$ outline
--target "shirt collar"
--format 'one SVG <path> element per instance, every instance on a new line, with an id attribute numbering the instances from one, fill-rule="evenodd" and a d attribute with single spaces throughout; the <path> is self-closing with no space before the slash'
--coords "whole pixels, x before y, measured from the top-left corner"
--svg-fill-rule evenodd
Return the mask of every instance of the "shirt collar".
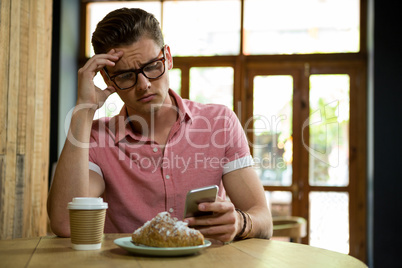
<path id="1" fill-rule="evenodd" d="M 171 95 L 174 99 L 177 105 L 178 110 L 179 114 L 179 122 L 188 121 L 188 120 L 192 120 L 192 114 L 190 110 L 186 104 L 180 96 L 174 91 L 170 89 L 169 90 L 169 95 Z"/>
<path id="2" fill-rule="evenodd" d="M 114 129 L 116 139 L 115 140 L 115 144 L 119 143 L 128 136 L 137 141 L 142 142 L 146 141 L 150 141 L 149 139 L 139 134 L 133 132 L 131 125 L 129 122 L 126 106 L 124 104 L 119 114 L 113 117 L 110 126 L 115 126 L 115 131 Z M 178 114 L 179 114 L 178 118 L 177 123 L 180 124 L 185 121 L 192 121 L 192 114 L 190 110 L 186 104 L 183 100 L 177 93 L 170 89 L 169 88 L 168 94 L 173 97 L 177 106 Z"/>

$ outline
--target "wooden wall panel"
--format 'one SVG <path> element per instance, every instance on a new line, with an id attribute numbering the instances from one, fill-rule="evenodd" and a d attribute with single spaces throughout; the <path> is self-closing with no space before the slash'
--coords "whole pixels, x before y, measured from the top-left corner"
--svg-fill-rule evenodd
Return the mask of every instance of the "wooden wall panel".
<path id="1" fill-rule="evenodd" d="M 0 73 L 0 91 L 1 95 L 0 106 L 0 212 L 0 239 L 7 239 L 21 237 L 32 237 L 46 234 L 47 224 L 46 202 L 48 187 L 48 170 L 50 106 L 50 73 L 52 18 L 52 0 L 1 0 L 0 4 L 1 12 L 0 40 L 1 44 Z"/>
<path id="2" fill-rule="evenodd" d="M 0 68 L 0 128 L 0 155 L 5 155 L 6 149 L 6 131 L 7 127 L 6 126 L 7 122 L 6 118 L 7 102 L 8 84 L 9 78 L 8 80 L 9 68 L 8 70 L 9 62 L 9 48 L 10 42 L 9 38 L 10 32 L 10 13 L 11 5 L 10 0 L 2 0 L 0 3 Z"/>

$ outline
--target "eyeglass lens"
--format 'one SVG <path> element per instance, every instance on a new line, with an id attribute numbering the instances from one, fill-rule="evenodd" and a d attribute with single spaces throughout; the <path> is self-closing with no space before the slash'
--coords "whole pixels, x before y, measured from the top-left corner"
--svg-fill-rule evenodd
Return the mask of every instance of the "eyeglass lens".
<path id="1" fill-rule="evenodd" d="M 146 78 L 150 79 L 154 79 L 160 77 L 164 72 L 164 65 L 163 60 L 158 60 L 156 61 L 148 64 L 138 71 L 138 76 L 141 72 Z M 114 81 L 119 88 L 123 89 L 130 88 L 136 84 L 137 76 L 135 71 L 129 71 L 131 72 L 126 72 L 118 75 L 114 77 Z"/>

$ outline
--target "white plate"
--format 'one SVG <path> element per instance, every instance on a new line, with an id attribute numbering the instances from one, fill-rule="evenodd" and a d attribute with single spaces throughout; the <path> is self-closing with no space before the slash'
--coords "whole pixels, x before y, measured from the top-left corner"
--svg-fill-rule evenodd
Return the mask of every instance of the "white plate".
<path id="1" fill-rule="evenodd" d="M 124 249 L 130 252 L 139 254 L 143 255 L 156 256 L 179 256 L 195 254 L 202 249 L 210 246 L 211 242 L 207 240 L 204 240 L 204 245 L 185 247 L 168 247 L 166 248 L 152 247 L 134 244 L 131 237 L 125 237 L 114 240 L 114 243 Z"/>

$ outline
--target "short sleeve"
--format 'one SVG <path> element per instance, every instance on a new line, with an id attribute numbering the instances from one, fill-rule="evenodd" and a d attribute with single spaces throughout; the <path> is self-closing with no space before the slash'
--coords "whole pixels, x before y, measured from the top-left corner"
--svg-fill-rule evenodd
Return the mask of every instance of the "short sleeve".
<path id="1" fill-rule="evenodd" d="M 247 138 L 238 118 L 235 113 L 231 110 L 227 109 L 227 120 L 225 121 L 226 137 L 226 143 L 227 145 L 225 153 L 227 161 L 223 167 L 223 174 L 226 174 L 232 171 L 246 167 L 255 165 L 254 164 L 250 151 Z"/>

